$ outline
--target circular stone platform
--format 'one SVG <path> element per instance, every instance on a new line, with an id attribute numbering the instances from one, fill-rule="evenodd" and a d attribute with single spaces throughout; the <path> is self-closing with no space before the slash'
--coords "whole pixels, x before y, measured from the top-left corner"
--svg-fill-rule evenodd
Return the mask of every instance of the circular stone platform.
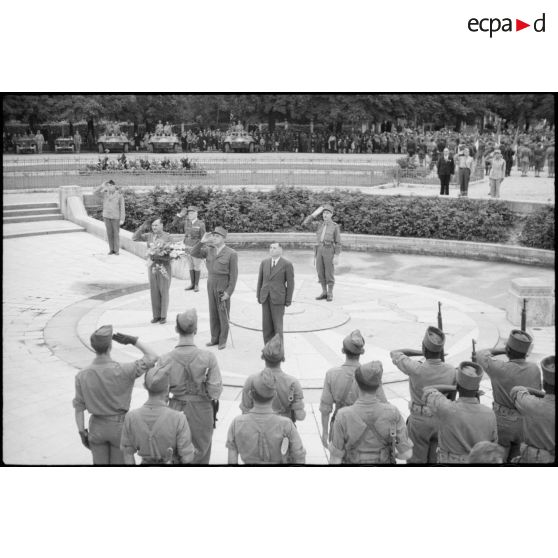
<path id="1" fill-rule="evenodd" d="M 326 370 L 344 361 L 341 351 L 343 337 L 356 328 L 360 329 L 366 341 L 363 361 L 381 360 L 384 367 L 384 383 L 403 381 L 405 377 L 391 362 L 388 351 L 399 348 L 420 348 L 425 327 L 436 324 L 437 302 L 442 301 L 447 360 L 456 363 L 470 358 L 471 339 L 482 339 L 484 347 L 494 345 L 499 337 L 496 323 L 503 311 L 478 301 L 435 289 L 394 282 L 352 277 L 337 279 L 333 302 L 313 300 L 320 290 L 314 275 L 297 275 L 293 303 L 285 318 L 285 336 L 286 358 L 283 369 L 298 378 L 304 388 L 322 388 Z M 150 291 L 145 290 L 103 301 L 79 316 L 77 323 L 77 334 L 84 347 L 88 347 L 91 332 L 103 324 L 113 324 L 116 331 L 138 336 L 160 353 L 169 352 L 176 344 L 177 337 L 174 331 L 174 315 L 190 307 L 197 307 L 199 323 L 196 340 L 199 347 L 204 348 L 210 337 L 207 292 L 203 283 L 199 293 L 184 290 L 186 282 L 172 279 L 168 324 L 151 324 Z M 261 351 L 263 344 L 261 329 L 261 308 L 256 299 L 255 290 L 257 274 L 239 275 L 231 306 L 231 334 L 226 350 L 211 349 L 217 355 L 225 385 L 242 386 L 247 376 L 262 369 Z M 113 355 L 116 360 L 126 361 L 138 358 L 139 353 L 134 347 L 114 345 Z"/>

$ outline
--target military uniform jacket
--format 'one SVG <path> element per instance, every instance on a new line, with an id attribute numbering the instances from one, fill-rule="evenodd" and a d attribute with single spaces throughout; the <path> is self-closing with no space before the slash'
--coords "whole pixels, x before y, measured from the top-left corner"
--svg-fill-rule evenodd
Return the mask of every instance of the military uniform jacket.
<path id="1" fill-rule="evenodd" d="M 189 400 L 206 401 L 219 399 L 222 391 L 222 380 L 220 370 L 215 355 L 208 351 L 199 349 L 193 344 L 178 344 L 173 351 L 161 356 L 157 362 L 157 366 L 168 368 L 170 376 L 170 392 L 174 398 L 182 400 Z"/>
<path id="2" fill-rule="evenodd" d="M 299 381 L 295 378 L 287 374 L 280 369 L 273 369 L 272 372 L 276 382 L 276 395 L 272 402 L 272 408 L 274 412 L 288 418 L 292 418 L 291 412 L 294 412 L 296 420 L 304 420 L 306 414 L 304 408 L 304 398 L 302 389 Z M 254 403 L 251 394 L 254 379 L 258 374 L 248 376 L 243 388 L 240 408 L 244 414 L 254 407 Z"/>
<path id="3" fill-rule="evenodd" d="M 323 245 L 333 247 L 335 255 L 339 255 L 341 252 L 342 243 L 341 242 L 340 225 L 332 221 L 327 222 L 322 220 L 317 226 L 316 235 L 317 248 Z M 312 218 L 311 216 L 303 222 L 303 224 L 307 224 Z M 324 227 L 325 229 L 325 233 L 323 241 L 321 240 Z"/>
<path id="4" fill-rule="evenodd" d="M 554 394 L 545 394 L 544 398 L 539 398 L 529 393 L 528 389 L 522 386 L 517 386 L 511 389 L 511 396 L 516 408 L 523 417 L 523 430 L 525 443 L 535 448 L 544 449 L 551 453 L 555 453 L 555 425 L 556 403 Z"/>
<path id="5" fill-rule="evenodd" d="M 192 247 L 198 243 L 206 233 L 206 228 L 204 222 L 198 219 L 193 222 L 188 219 L 184 219 L 184 244 L 188 247 Z M 178 216 L 173 222 L 174 226 L 180 219 Z"/>
<path id="6" fill-rule="evenodd" d="M 194 456 L 194 447 L 192 443 L 190 430 L 185 415 L 181 412 L 170 409 L 162 403 L 155 404 L 147 402 L 141 408 L 132 410 L 126 415 L 121 440 L 121 447 L 122 451 L 130 450 L 139 454 L 141 458 L 152 459 L 158 459 L 165 458 L 169 448 L 173 449 L 173 456 L 178 457 L 181 463 L 188 463 L 192 461 Z"/>
<path id="7" fill-rule="evenodd" d="M 229 428 L 226 445 L 227 449 L 236 450 L 245 464 L 280 464 L 284 462 L 304 464 L 306 452 L 304 448 L 299 434 L 292 421 L 284 417 L 268 412 L 260 412 L 253 409 L 247 413 L 234 418 Z M 286 460 L 283 460 L 281 453 L 281 445 L 285 436 L 289 442 L 289 448 Z"/>
<path id="8" fill-rule="evenodd" d="M 391 432 L 395 433 L 395 443 L 398 453 L 404 453 L 414 446 L 408 437 L 404 420 L 397 408 L 391 404 L 382 402 L 375 396 L 367 396 L 365 400 L 359 397 L 353 405 L 340 409 L 333 425 L 333 436 L 329 447 L 331 455 L 342 458 L 344 463 L 362 464 L 369 463 L 390 463 L 389 449 L 392 442 Z"/>
<path id="9" fill-rule="evenodd" d="M 360 365 L 354 365 L 344 364 L 340 366 L 332 368 L 327 371 L 321 396 L 319 409 L 321 413 L 326 414 L 332 413 L 334 403 L 336 411 L 343 407 L 354 404 L 358 396 L 358 387 L 355 380 L 354 375 L 356 368 Z M 376 392 L 376 394 L 379 400 L 387 404 L 387 400 L 381 384 Z"/>
<path id="10" fill-rule="evenodd" d="M 484 370 L 490 378 L 492 386 L 494 402 L 507 408 L 514 409 L 514 404 L 510 393 L 513 386 L 522 386 L 530 388 L 541 389 L 541 372 L 539 366 L 535 363 L 522 359 L 505 361 L 496 359 L 491 355 L 490 350 L 480 350 L 477 354 L 477 362 L 482 366 Z"/>
<path id="11" fill-rule="evenodd" d="M 478 398 L 461 397 L 456 401 L 450 401 L 443 394 L 436 390 L 425 393 L 425 403 L 432 412 L 439 420 L 438 447 L 442 451 L 457 455 L 468 455 L 474 445 L 481 441 L 488 441 L 498 443 L 497 426 L 495 413 L 489 408 L 479 403 Z"/>
<path id="12" fill-rule="evenodd" d="M 79 411 L 87 410 L 90 414 L 100 416 L 111 416 L 126 413 L 129 409 L 135 380 L 154 366 L 155 361 L 145 356 L 132 363 L 119 363 L 108 358 L 96 357 L 88 368 L 79 371 L 75 378 L 75 396 L 73 400 L 73 407 Z"/>
<path id="13" fill-rule="evenodd" d="M 238 256 L 236 251 L 225 245 L 218 254 L 215 248 L 198 243 L 192 250 L 191 255 L 198 258 L 205 258 L 208 272 L 208 286 L 219 288 L 226 292 L 231 296 L 235 288 L 238 276 Z"/>

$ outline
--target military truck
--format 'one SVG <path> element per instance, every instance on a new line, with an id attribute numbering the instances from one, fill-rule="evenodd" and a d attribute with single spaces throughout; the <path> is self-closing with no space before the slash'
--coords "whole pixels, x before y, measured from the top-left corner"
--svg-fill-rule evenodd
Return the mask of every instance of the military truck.
<path id="1" fill-rule="evenodd" d="M 75 148 L 74 141 L 72 137 L 60 137 L 55 139 L 55 152 L 75 152 Z"/>

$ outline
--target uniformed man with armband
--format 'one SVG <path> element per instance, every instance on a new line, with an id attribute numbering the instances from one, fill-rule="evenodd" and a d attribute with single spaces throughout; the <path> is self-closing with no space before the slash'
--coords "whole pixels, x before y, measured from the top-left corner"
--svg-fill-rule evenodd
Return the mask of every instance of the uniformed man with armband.
<path id="1" fill-rule="evenodd" d="M 239 456 L 244 464 L 255 465 L 304 464 L 306 454 L 299 433 L 291 420 L 275 413 L 272 407 L 272 403 L 276 395 L 276 385 L 275 378 L 270 370 L 266 369 L 253 378 L 251 397 L 253 401 L 253 407 L 245 414 L 240 415 L 234 418 L 228 430 L 226 446 L 228 450 L 228 464 L 238 464 Z"/>
<path id="2" fill-rule="evenodd" d="M 406 461 L 412 456 L 412 443 L 408 437 L 403 417 L 395 406 L 379 399 L 376 392 L 381 385 L 383 369 L 381 362 L 374 361 L 358 366 L 354 374 L 359 396 L 354 404 L 340 409 L 333 425 L 333 436 L 329 446 L 330 454 L 330 464 L 396 464 L 395 457 Z"/>
<path id="3" fill-rule="evenodd" d="M 521 445 L 520 463 L 555 463 L 555 438 L 556 434 L 555 423 L 556 406 L 555 395 L 555 355 L 544 358 L 541 362 L 543 378 L 543 392 L 522 386 L 516 386 L 511 389 L 511 398 L 516 408 L 523 418 L 523 437 L 524 441 Z"/>
<path id="4" fill-rule="evenodd" d="M 276 395 L 272 402 L 272 407 L 275 412 L 280 415 L 289 418 L 294 422 L 304 420 L 306 413 L 304 407 L 304 398 L 302 389 L 299 381 L 295 378 L 285 373 L 281 368 L 281 362 L 285 361 L 284 350 L 281 336 L 277 334 L 264 346 L 261 357 L 265 362 L 265 370 L 269 370 L 275 379 L 275 383 Z M 244 414 L 248 412 L 253 408 L 254 403 L 252 398 L 253 388 L 253 384 L 257 374 L 249 376 L 243 387 L 240 408 Z"/>

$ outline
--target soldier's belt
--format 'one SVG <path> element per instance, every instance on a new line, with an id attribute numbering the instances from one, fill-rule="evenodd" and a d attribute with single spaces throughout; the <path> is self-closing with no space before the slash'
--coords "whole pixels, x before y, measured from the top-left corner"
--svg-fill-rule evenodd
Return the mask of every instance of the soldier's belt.
<path id="1" fill-rule="evenodd" d="M 110 415 L 92 415 L 95 419 L 111 421 L 112 422 L 124 422 L 126 413 L 122 413 L 124 414 Z"/>
<path id="2" fill-rule="evenodd" d="M 318 243 L 318 246 L 334 246 L 335 243 L 330 241 L 323 241 Z"/>
<path id="3" fill-rule="evenodd" d="M 203 395 L 195 394 L 186 394 L 178 397 L 174 397 L 169 400 L 172 401 L 187 402 L 196 401 L 204 401 L 209 402 L 210 400 L 207 396 Z"/>
<path id="4" fill-rule="evenodd" d="M 437 447 L 438 459 L 438 463 L 468 463 L 468 454 L 457 454 L 445 451 Z"/>
<path id="5" fill-rule="evenodd" d="M 164 458 L 144 457 L 142 457 L 141 465 L 159 465 L 167 463 Z"/>
<path id="6" fill-rule="evenodd" d="M 493 408 L 494 412 L 503 416 L 507 416 L 516 417 L 521 416 L 519 412 L 515 409 L 510 408 L 506 406 L 493 402 Z"/>
<path id="7" fill-rule="evenodd" d="M 412 414 L 425 416 L 430 417 L 434 416 L 433 415 L 432 411 L 426 406 L 415 403 L 410 403 L 409 406 L 410 411 Z"/>

